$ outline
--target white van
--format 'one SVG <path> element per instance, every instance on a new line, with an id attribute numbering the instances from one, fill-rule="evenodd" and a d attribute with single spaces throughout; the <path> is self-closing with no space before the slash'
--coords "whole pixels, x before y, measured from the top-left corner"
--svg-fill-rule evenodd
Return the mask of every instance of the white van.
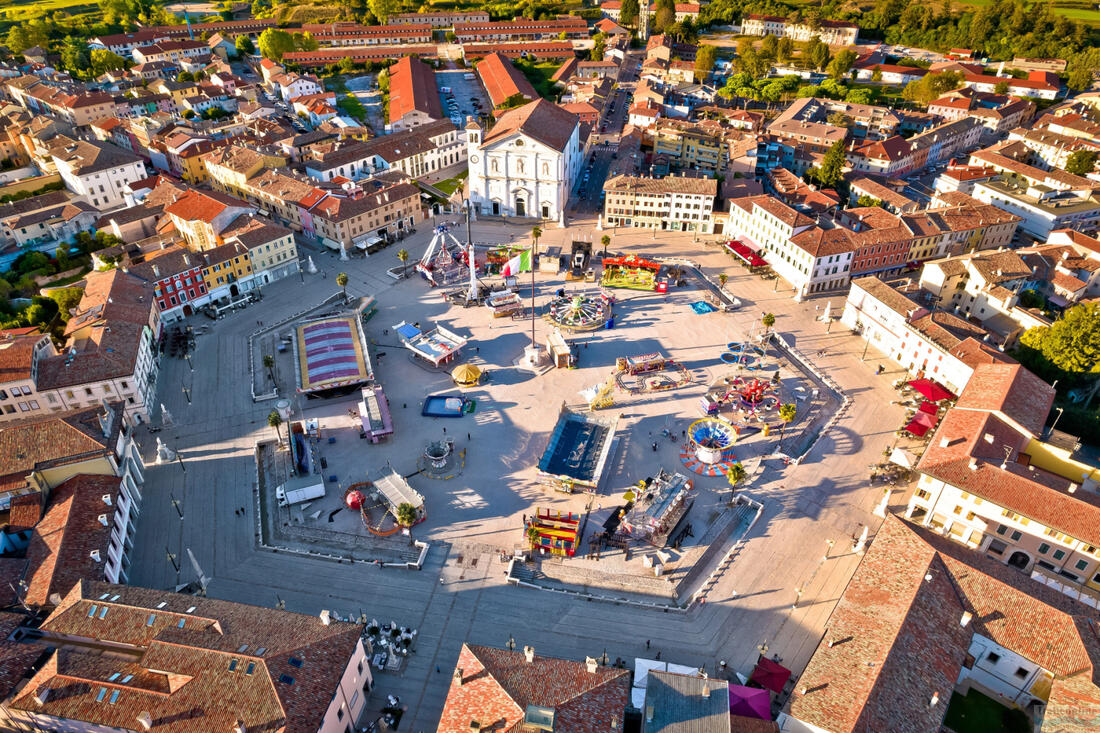
<path id="1" fill-rule="evenodd" d="M 476 77 L 474 73 L 470 72 L 463 74 L 463 78 L 466 80 L 471 80 L 469 81 L 475 80 Z"/>
<path id="2" fill-rule="evenodd" d="M 444 87 L 440 87 L 440 91 L 444 94 L 451 94 L 453 90 L 449 87 L 443 86 Z"/>

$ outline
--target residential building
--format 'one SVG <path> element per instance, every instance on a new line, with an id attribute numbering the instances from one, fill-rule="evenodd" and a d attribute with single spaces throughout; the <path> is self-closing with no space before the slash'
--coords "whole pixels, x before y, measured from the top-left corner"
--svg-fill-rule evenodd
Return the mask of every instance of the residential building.
<path id="1" fill-rule="evenodd" d="M 168 40 L 169 36 L 165 34 L 149 30 L 144 30 L 135 32 L 97 36 L 87 40 L 90 49 L 102 48 L 125 58 L 130 58 L 133 50 L 140 46 L 147 46 L 162 40 Z"/>
<path id="2" fill-rule="evenodd" d="M 313 68 L 341 62 L 345 57 L 356 63 L 395 61 L 409 55 L 423 57 L 436 57 L 438 50 L 437 45 L 415 45 L 375 46 L 319 49 L 314 51 L 295 51 L 284 54 L 283 61 L 305 68 Z"/>
<path id="3" fill-rule="evenodd" d="M 406 55 L 390 67 L 389 72 L 390 85 L 389 98 L 389 124 L 395 131 L 411 128 L 445 118 L 442 107 L 433 69 L 415 57 Z"/>
<path id="4" fill-rule="evenodd" d="M 470 121 L 466 127 L 469 173 L 468 184 L 471 203 L 484 214 L 557 219 L 563 215 L 582 162 L 579 140 L 579 124 L 576 116 L 545 100 L 540 99 L 504 113 L 489 132 L 484 133 L 476 122 Z"/>
<path id="5" fill-rule="evenodd" d="M 426 23 L 435 28 L 453 28 L 456 23 L 488 23 L 490 19 L 488 12 L 484 11 L 468 11 L 464 12 L 452 11 L 440 11 L 436 12 L 410 13 L 397 14 L 390 17 L 387 21 L 392 24 L 413 24 Z"/>
<path id="6" fill-rule="evenodd" d="M 522 652 L 463 644 L 451 681 L 438 729 L 439 733 L 465 733 L 471 729 L 498 725 L 503 731 L 528 727 L 569 731 L 597 731 L 622 730 L 630 691 L 628 670 L 600 665 L 593 657 L 581 662 L 535 655 L 534 647 L 526 646 Z"/>
<path id="7" fill-rule="evenodd" d="M 995 168 L 978 165 L 956 165 L 950 164 L 936 177 L 933 187 L 936 194 L 952 192 L 959 192 L 971 195 L 974 187 L 977 183 L 992 180 L 999 177 L 1000 173 Z"/>
<path id="8" fill-rule="evenodd" d="M 131 551 L 134 545 L 135 521 L 139 511 L 140 497 L 128 493 L 127 485 L 121 477 L 98 474 L 77 474 L 51 489 L 41 520 L 35 525 L 26 553 L 27 567 L 24 578 L 26 586 L 22 601 L 35 607 L 55 607 L 61 603 L 62 596 L 76 583 L 82 580 L 127 583 Z"/>
<path id="9" fill-rule="evenodd" d="M 155 341 L 160 331 L 160 318 L 154 303 L 152 289 L 147 282 L 120 270 L 87 273 L 83 297 L 64 329 L 65 347 L 59 355 L 40 353 L 38 360 L 32 363 L 37 396 L 34 405 L 27 401 L 31 410 L 53 411 L 81 407 L 107 400 L 123 400 L 127 417 L 139 423 L 147 421 L 154 406 L 157 369 Z"/>
<path id="10" fill-rule="evenodd" d="M 287 156 L 274 154 L 263 148 L 240 145 L 229 145 L 201 155 L 210 185 L 215 189 L 231 195 L 241 196 L 248 180 L 266 170 L 281 168 L 287 165 Z"/>
<path id="11" fill-rule="evenodd" d="M 269 170 L 250 179 L 245 189 L 237 194 L 271 218 L 275 222 L 311 237 L 316 236 L 311 210 L 330 194 L 314 186 L 313 182 L 276 170 Z"/>
<path id="12" fill-rule="evenodd" d="M 154 297 L 162 323 L 172 323 L 194 314 L 197 308 L 211 300 L 203 276 L 204 261 L 201 252 L 193 252 L 181 243 L 162 242 L 161 247 L 145 254 L 141 262 L 125 264 L 127 271 L 151 284 Z"/>
<path id="13" fill-rule="evenodd" d="M 235 37 L 239 35 L 248 35 L 252 41 L 256 41 L 262 32 L 277 25 L 276 19 L 252 19 L 181 24 L 150 27 L 146 30 L 173 38 L 182 38 L 196 36 L 201 36 L 203 32 L 227 34 Z"/>
<path id="14" fill-rule="evenodd" d="M 817 28 L 807 23 L 789 23 L 786 17 L 754 14 L 746 14 L 742 20 L 741 34 L 751 36 L 760 36 L 771 35 L 790 38 L 795 41 L 808 41 L 815 37 L 832 46 L 855 46 L 859 31 L 859 26 L 851 23 L 827 20 L 820 20 Z"/>
<path id="15" fill-rule="evenodd" d="M 398 234 L 411 228 L 424 219 L 424 212 L 420 197 L 420 188 L 404 179 L 398 182 L 385 178 L 363 180 L 347 190 L 343 196 L 333 193 L 323 198 L 310 209 L 314 232 L 322 244 L 334 250 L 354 248 L 361 245 L 364 250 L 377 241 L 387 241 Z"/>
<path id="16" fill-rule="evenodd" d="M 410 178 L 420 178 L 438 173 L 454 166 L 466 165 L 467 147 L 465 139 L 450 120 L 438 120 L 412 129 L 374 138 L 364 144 L 374 170 L 398 169 Z"/>
<path id="17" fill-rule="evenodd" d="M 207 250 L 200 254 L 203 264 L 201 275 L 207 292 L 213 300 L 226 296 L 235 297 L 253 288 L 253 271 L 247 248 L 238 242 L 233 241 Z"/>
<path id="18" fill-rule="evenodd" d="M 36 249 L 53 253 L 61 243 L 72 243 L 78 233 L 92 230 L 100 215 L 99 211 L 78 198 L 74 200 L 52 207 L 0 220 L 0 230 L 6 235 L 10 232 L 12 242 L 19 247 L 27 249 Z"/>
<path id="19" fill-rule="evenodd" d="M 855 72 L 855 78 L 860 81 L 871 82 L 893 85 L 905 85 L 914 81 L 918 81 L 930 72 L 925 68 L 867 61 L 857 63 L 854 68 Z"/>
<path id="20" fill-rule="evenodd" d="M 223 233 L 227 245 L 236 248 L 231 252 L 222 250 L 211 256 L 215 260 L 221 260 L 222 268 L 214 273 L 215 284 L 220 286 L 216 279 L 224 276 L 232 294 L 232 283 L 228 277 L 233 277 L 235 281 L 242 282 L 241 289 L 246 290 L 251 289 L 251 283 L 246 280 L 250 273 L 256 286 L 266 285 L 276 280 L 298 273 L 300 265 L 293 231 L 266 220 L 262 217 L 250 217 L 245 221 L 238 220 L 237 224 Z M 247 255 L 247 262 L 239 256 L 242 247 Z"/>
<path id="21" fill-rule="evenodd" d="M 690 122 L 674 119 L 657 119 L 654 131 L 654 156 L 666 156 L 670 167 L 674 169 L 693 170 L 715 175 L 726 168 L 729 158 L 729 149 L 726 141 L 728 133 L 720 124 L 712 121 Z"/>
<path id="22" fill-rule="evenodd" d="M 644 676 L 644 702 L 634 701 L 645 713 L 641 729 L 642 733 L 778 733 L 778 727 L 770 720 L 754 720 L 758 727 L 745 729 L 741 727 L 742 717 L 736 713 L 731 714 L 731 681 L 694 674 L 686 674 L 650 668 Z M 631 692 L 639 690 L 637 684 Z"/>
<path id="23" fill-rule="evenodd" d="M 247 203 L 228 195 L 215 191 L 201 191 L 197 189 L 192 189 L 164 209 L 176 229 L 192 249 L 199 251 L 209 249 L 222 244 L 221 234 L 237 217 L 250 215 L 255 212 L 255 208 Z"/>
<path id="24" fill-rule="evenodd" d="M 540 98 L 532 85 L 520 71 L 505 57 L 498 53 L 490 53 L 480 60 L 476 68 L 476 72 L 494 108 L 502 107 L 506 104 L 514 105 L 516 101 L 523 100 L 531 101 Z"/>
<path id="25" fill-rule="evenodd" d="M 701 5 L 697 3 L 674 3 L 675 22 L 682 22 L 689 19 L 694 23 L 698 23 Z M 598 6 L 605 17 L 618 22 L 621 12 L 622 0 L 606 0 Z M 650 4 L 649 9 L 650 14 L 657 12 L 655 4 Z"/>
<path id="26" fill-rule="evenodd" d="M 130 513 L 130 501 L 134 507 L 140 506 L 145 467 L 133 438 L 132 424 L 125 416 L 122 403 L 112 402 L 71 410 L 33 416 L 6 422 L 0 433 L 0 487 L 0 511 L 10 512 L 20 502 L 35 505 L 35 519 L 40 515 L 43 502 L 56 489 L 74 477 L 92 475 L 109 477 L 121 481 L 123 486 L 114 505 L 124 513 Z"/>
<path id="27" fill-rule="evenodd" d="M 983 126 L 972 118 L 964 118 L 937 126 L 908 139 L 896 135 L 881 141 L 868 142 L 850 151 L 848 159 L 854 170 L 884 177 L 899 177 L 926 167 L 946 162 L 952 158 L 973 148 L 979 143 Z"/>
<path id="28" fill-rule="evenodd" d="M 100 92 L 88 92 L 47 85 L 36 77 L 23 77 L 9 82 L 8 88 L 15 100 L 31 112 L 51 114 L 75 127 L 80 127 L 88 124 L 95 120 L 115 114 L 115 101 L 111 95 Z"/>
<path id="29" fill-rule="evenodd" d="M 575 57 L 572 41 L 552 41 L 523 41 L 511 43 L 496 42 L 474 43 L 462 43 L 462 52 L 464 60 L 468 63 L 472 63 L 494 52 L 511 59 L 525 58 L 549 61 L 563 61 Z"/>
<path id="30" fill-rule="evenodd" d="M 139 64 L 151 63 L 158 61 L 166 61 L 186 66 L 190 63 L 202 63 L 210 60 L 211 52 L 209 46 L 204 42 L 185 39 L 174 39 L 154 43 L 147 46 L 139 46 L 133 49 L 131 55 L 134 61 Z"/>
<path id="31" fill-rule="evenodd" d="M 987 343 L 988 331 L 950 311 L 930 309 L 927 299 L 902 287 L 889 284 L 876 277 L 870 276 L 852 280 L 840 321 L 881 353 L 901 366 L 911 375 L 933 379 L 957 394 L 965 387 L 978 367 L 987 364 L 1016 362 L 998 348 Z"/>
<path id="32" fill-rule="evenodd" d="M 1100 658 L 1092 633 L 1096 610 L 1002 564 L 889 514 L 828 620 L 825 633 L 779 717 L 780 730 L 792 733 L 851 733 L 874 730 L 897 730 L 924 731 L 940 730 L 954 694 L 984 693 L 996 717 L 998 705 L 1024 711 L 1027 727 L 1042 733 L 1086 733 L 1100 723 L 1100 691 L 1094 677 Z"/>
<path id="33" fill-rule="evenodd" d="M 1040 71 L 1030 71 L 1027 79 L 1017 79 L 1013 77 L 992 76 L 978 73 L 963 73 L 963 85 L 981 92 L 994 93 L 998 91 L 997 87 L 1003 84 L 1007 87 L 1003 93 L 1017 97 L 1031 97 L 1047 100 L 1055 100 L 1061 89 L 1061 83 L 1056 73 Z"/>
<path id="34" fill-rule="evenodd" d="M 59 134 L 52 141 L 48 149 L 53 162 L 67 188 L 99 210 L 108 210 L 120 207 L 125 203 L 124 190 L 129 183 L 146 178 L 147 174 L 143 160 L 138 156 L 108 143 L 78 140 Z"/>
<path id="35" fill-rule="evenodd" d="M 548 20 L 533 20 L 525 18 L 517 18 L 511 21 L 455 23 L 453 29 L 459 43 L 489 43 L 503 41 L 550 41 L 558 39 L 563 32 L 567 39 L 586 39 L 589 35 L 587 21 L 577 16 L 560 16 L 559 18 Z"/>
<path id="36" fill-rule="evenodd" d="M 672 176 L 661 178 L 626 176 L 616 176 L 605 181 L 604 220 L 608 226 L 637 227 L 674 231 L 711 232 L 713 207 L 718 185 L 717 179 Z"/>
<path id="37" fill-rule="evenodd" d="M 855 206 L 860 198 L 867 197 L 881 203 L 886 210 L 896 214 L 911 213 L 919 210 L 919 204 L 885 183 L 870 177 L 855 175 L 849 183 L 850 194 L 849 205 Z"/>
<path id="38" fill-rule="evenodd" d="M 1094 233 L 1100 225 L 1100 200 L 1093 189 L 1081 190 L 1060 190 L 1041 185 L 1025 185 L 1015 178 L 1005 177 L 999 180 L 992 180 L 976 183 L 973 189 L 973 196 L 978 200 L 995 206 L 1020 218 L 1020 231 L 1037 241 L 1045 241 L 1053 230 L 1072 229 L 1087 233 Z"/>
<path id="39" fill-rule="evenodd" d="M 1046 169 L 1064 169 L 1070 156 L 1076 151 L 1083 150 L 1093 153 L 1100 151 L 1100 143 L 1074 136 L 1063 135 L 1042 127 L 1037 127 L 1032 129 L 1014 128 L 1008 134 L 1008 140 L 1020 142 L 1033 153 L 1032 157 L 1037 166 Z"/>
<path id="40" fill-rule="evenodd" d="M 324 24 L 304 24 L 301 31 L 311 33 L 321 46 L 399 45 L 409 43 L 429 43 L 433 40 L 432 25 L 425 23 L 385 25 L 362 25 L 351 22 L 338 21 Z"/>
<path id="41" fill-rule="evenodd" d="M 331 620 L 327 610 L 320 618 L 171 592 L 82 580 L 70 589 L 35 634 L 50 650 L 24 683 L 2 706 L 15 725 L 62 730 L 161 729 L 167 732 L 276 729 L 290 733 L 339 733 L 358 726 L 372 683 L 368 644 L 363 641 L 363 625 Z"/>

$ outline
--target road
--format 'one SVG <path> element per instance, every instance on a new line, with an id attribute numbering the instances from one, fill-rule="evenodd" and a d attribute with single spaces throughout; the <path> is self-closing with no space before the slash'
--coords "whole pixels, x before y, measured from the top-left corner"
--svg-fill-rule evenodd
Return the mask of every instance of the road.
<path id="1" fill-rule="evenodd" d="M 282 599 L 288 610 L 314 614 L 325 608 L 418 627 L 418 647 L 401 674 L 379 673 L 372 701 L 397 693 L 409 708 L 407 731 L 434 730 L 443 705 L 452 669 L 463 641 L 501 646 L 512 636 L 543 654 L 578 659 L 603 653 L 628 660 L 645 654 L 646 640 L 667 660 L 714 670 L 720 661 L 747 675 L 763 642 L 798 674 L 821 637 L 826 620 L 859 561 L 849 544 L 865 525 L 874 533 L 879 521 L 871 513 L 882 492 L 867 485 L 868 465 L 879 461 L 902 417 L 889 386 L 897 374 L 874 375 L 874 351 L 868 364 L 860 360 L 863 344 L 841 327 L 827 328 L 812 318 L 822 300 L 794 303 L 789 292 L 751 276 L 718 251 L 682 234 L 612 231 L 614 252 L 693 257 L 712 276 L 726 271 L 729 288 L 747 304 L 734 314 L 702 316 L 718 342 L 747 334 L 763 310 L 777 315 L 777 329 L 807 353 L 826 351 L 816 362 L 850 393 L 854 405 L 801 465 L 767 470 L 745 490 L 765 503 L 764 513 L 739 555 L 710 592 L 709 602 L 684 614 L 666 614 L 639 608 L 576 600 L 562 595 L 505 586 L 495 551 L 501 541 L 496 520 L 446 522 L 446 512 L 422 536 L 434 545 L 422 572 L 390 570 L 259 550 L 255 530 L 255 466 L 250 454 L 256 440 L 272 438 L 265 421 L 271 403 L 252 404 L 248 388 L 248 335 L 260 320 L 275 322 L 334 292 L 336 272 L 348 271 L 350 295 L 375 294 L 387 317 L 398 318 L 411 306 L 438 308 L 438 302 L 417 279 L 394 284 L 384 271 L 397 262 L 390 249 L 370 258 L 340 262 L 333 254 L 310 252 L 321 273 L 289 278 L 266 287 L 262 303 L 226 317 L 198 340 L 191 371 L 183 360 L 164 359 L 157 391 L 176 421 L 159 436 L 179 451 L 184 464 L 153 465 L 156 438 L 139 428 L 139 440 L 149 465 L 130 578 L 134 584 L 164 589 L 196 578 L 188 561 L 177 575 L 166 555 L 186 558 L 189 549 L 211 581 L 210 596 L 271 607 Z M 478 221 L 473 234 L 479 240 L 510 241 L 530 228 Z M 564 243 L 578 234 L 600 238 L 590 218 L 566 229 L 545 225 L 546 244 Z M 427 244 L 427 223 L 402 244 L 417 259 Z M 515 399 L 538 400 L 540 380 L 514 384 Z M 529 485 L 510 487 L 510 476 L 498 479 L 525 502 L 543 501 Z M 454 487 L 455 499 L 480 487 Z M 490 504 L 477 509 L 490 517 L 499 509 Z M 195 400 L 186 403 L 180 386 L 188 387 Z M 171 500 L 180 500 L 184 518 L 178 516 Z M 245 518 L 233 512 L 245 506 Z M 389 358 L 387 368 L 401 367 Z"/>

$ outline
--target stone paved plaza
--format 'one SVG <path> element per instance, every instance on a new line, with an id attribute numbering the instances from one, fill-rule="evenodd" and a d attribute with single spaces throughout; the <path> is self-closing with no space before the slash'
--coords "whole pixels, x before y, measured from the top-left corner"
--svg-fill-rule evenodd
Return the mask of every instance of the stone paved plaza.
<path id="1" fill-rule="evenodd" d="M 668 295 L 619 290 L 615 329 L 578 336 L 579 368 L 534 375 L 512 366 L 529 340 L 530 323 L 491 318 L 486 309 L 450 307 L 418 277 L 396 283 L 385 271 L 396 263 L 395 248 L 348 262 L 304 246 L 321 271 L 265 287 L 264 301 L 212 324 L 198 339 L 192 362 L 164 359 L 158 393 L 174 420 L 159 436 L 180 451 L 183 464 L 152 465 L 156 435 L 141 436 L 149 470 L 130 582 L 165 588 L 196 579 L 188 550 L 208 577 L 210 595 L 314 614 L 324 609 L 417 627 L 420 631 L 415 653 L 401 673 L 377 672 L 375 701 L 396 693 L 409 709 L 404 730 L 434 730 L 462 642 L 503 645 L 510 636 L 544 654 L 581 659 L 606 652 L 613 659 L 644 655 L 647 639 L 666 660 L 714 669 L 720 660 L 747 674 L 762 642 L 798 674 L 823 633 L 825 621 L 859 560 L 851 545 L 865 525 L 873 534 L 880 521 L 871 514 L 883 491 L 868 484 L 868 469 L 892 442 L 903 411 L 890 403 L 895 372 L 875 376 L 874 351 L 862 362 L 863 344 L 836 323 L 830 331 L 814 318 L 826 301 L 793 302 L 790 292 L 750 275 L 717 249 L 684 235 L 613 234 L 612 251 L 692 259 L 711 277 L 727 272 L 727 289 L 744 302 L 737 312 L 694 315 L 689 306 L 703 292 L 695 285 Z M 683 471 L 679 444 L 660 436 L 665 428 L 677 435 L 700 415 L 698 403 L 706 385 L 732 371 L 717 359 L 727 342 L 747 340 L 764 311 L 777 315 L 776 330 L 836 381 L 853 403 L 800 464 L 764 459 L 740 489 L 763 504 L 763 515 L 706 595 L 707 602 L 680 614 L 591 601 L 506 584 L 497 549 L 512 549 L 522 541 L 521 518 L 537 507 L 594 513 L 589 522 L 600 523 L 628 485 L 658 470 Z M 379 311 L 367 325 L 376 374 L 389 399 L 396 435 L 378 446 L 360 439 L 347 412 L 354 400 L 299 401 L 306 417 L 317 416 L 337 442 L 320 446 L 340 487 L 369 478 L 388 463 L 403 475 L 413 474 L 426 440 L 448 436 L 467 454 L 460 474 L 446 481 L 413 475 L 408 481 L 426 498 L 428 519 L 411 533 L 433 545 L 421 572 L 265 550 L 258 539 L 255 444 L 275 438 L 265 421 L 273 402 L 253 403 L 249 386 L 249 335 L 332 296 L 340 270 L 349 273 L 349 296 L 375 295 Z M 606 377 L 617 357 L 660 351 L 687 365 L 696 382 L 688 388 L 621 399 L 610 411 L 622 414 L 609 477 L 597 496 L 559 494 L 535 483 L 535 467 L 563 402 L 578 404 L 580 390 Z M 400 321 L 441 324 L 471 338 L 468 358 L 490 372 L 487 383 L 464 392 L 478 402 L 474 413 L 460 419 L 422 418 L 419 407 L 426 394 L 458 392 L 446 372 L 432 372 L 412 363 L 391 330 Z M 339 507 L 339 489 L 330 483 L 317 520 L 285 510 L 283 519 L 317 531 L 360 532 L 355 515 L 345 511 L 330 525 L 327 515 Z M 696 514 L 704 527 L 720 513 L 729 491 L 724 479 L 693 476 L 701 491 Z M 477 241 L 522 241 L 530 228 L 481 221 L 473 226 Z M 775 453 L 778 435 L 748 439 L 737 454 L 745 462 Z M 812 386 L 785 364 L 781 369 L 785 402 Z M 822 404 L 816 416 L 799 400 L 801 416 L 787 432 L 789 441 L 833 408 Z M 567 245 L 572 236 L 588 234 L 598 241 L 601 232 L 547 228 L 541 243 Z M 559 287 L 582 289 L 539 273 L 536 291 L 540 304 Z M 284 358 L 275 374 L 283 394 L 293 394 L 293 372 Z M 430 227 L 403 243 L 417 259 L 427 245 Z M 540 320 L 535 331 L 542 342 L 549 326 Z M 178 577 L 168 555 L 183 559 Z"/>

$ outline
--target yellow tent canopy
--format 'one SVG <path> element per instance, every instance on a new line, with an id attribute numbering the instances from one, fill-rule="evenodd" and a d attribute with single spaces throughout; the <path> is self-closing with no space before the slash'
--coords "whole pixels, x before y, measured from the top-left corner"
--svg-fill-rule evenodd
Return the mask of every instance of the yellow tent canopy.
<path id="1" fill-rule="evenodd" d="M 463 386 L 472 386 L 478 384 L 482 373 L 478 367 L 472 364 L 467 363 L 457 366 L 451 373 L 452 378 L 456 384 Z"/>

